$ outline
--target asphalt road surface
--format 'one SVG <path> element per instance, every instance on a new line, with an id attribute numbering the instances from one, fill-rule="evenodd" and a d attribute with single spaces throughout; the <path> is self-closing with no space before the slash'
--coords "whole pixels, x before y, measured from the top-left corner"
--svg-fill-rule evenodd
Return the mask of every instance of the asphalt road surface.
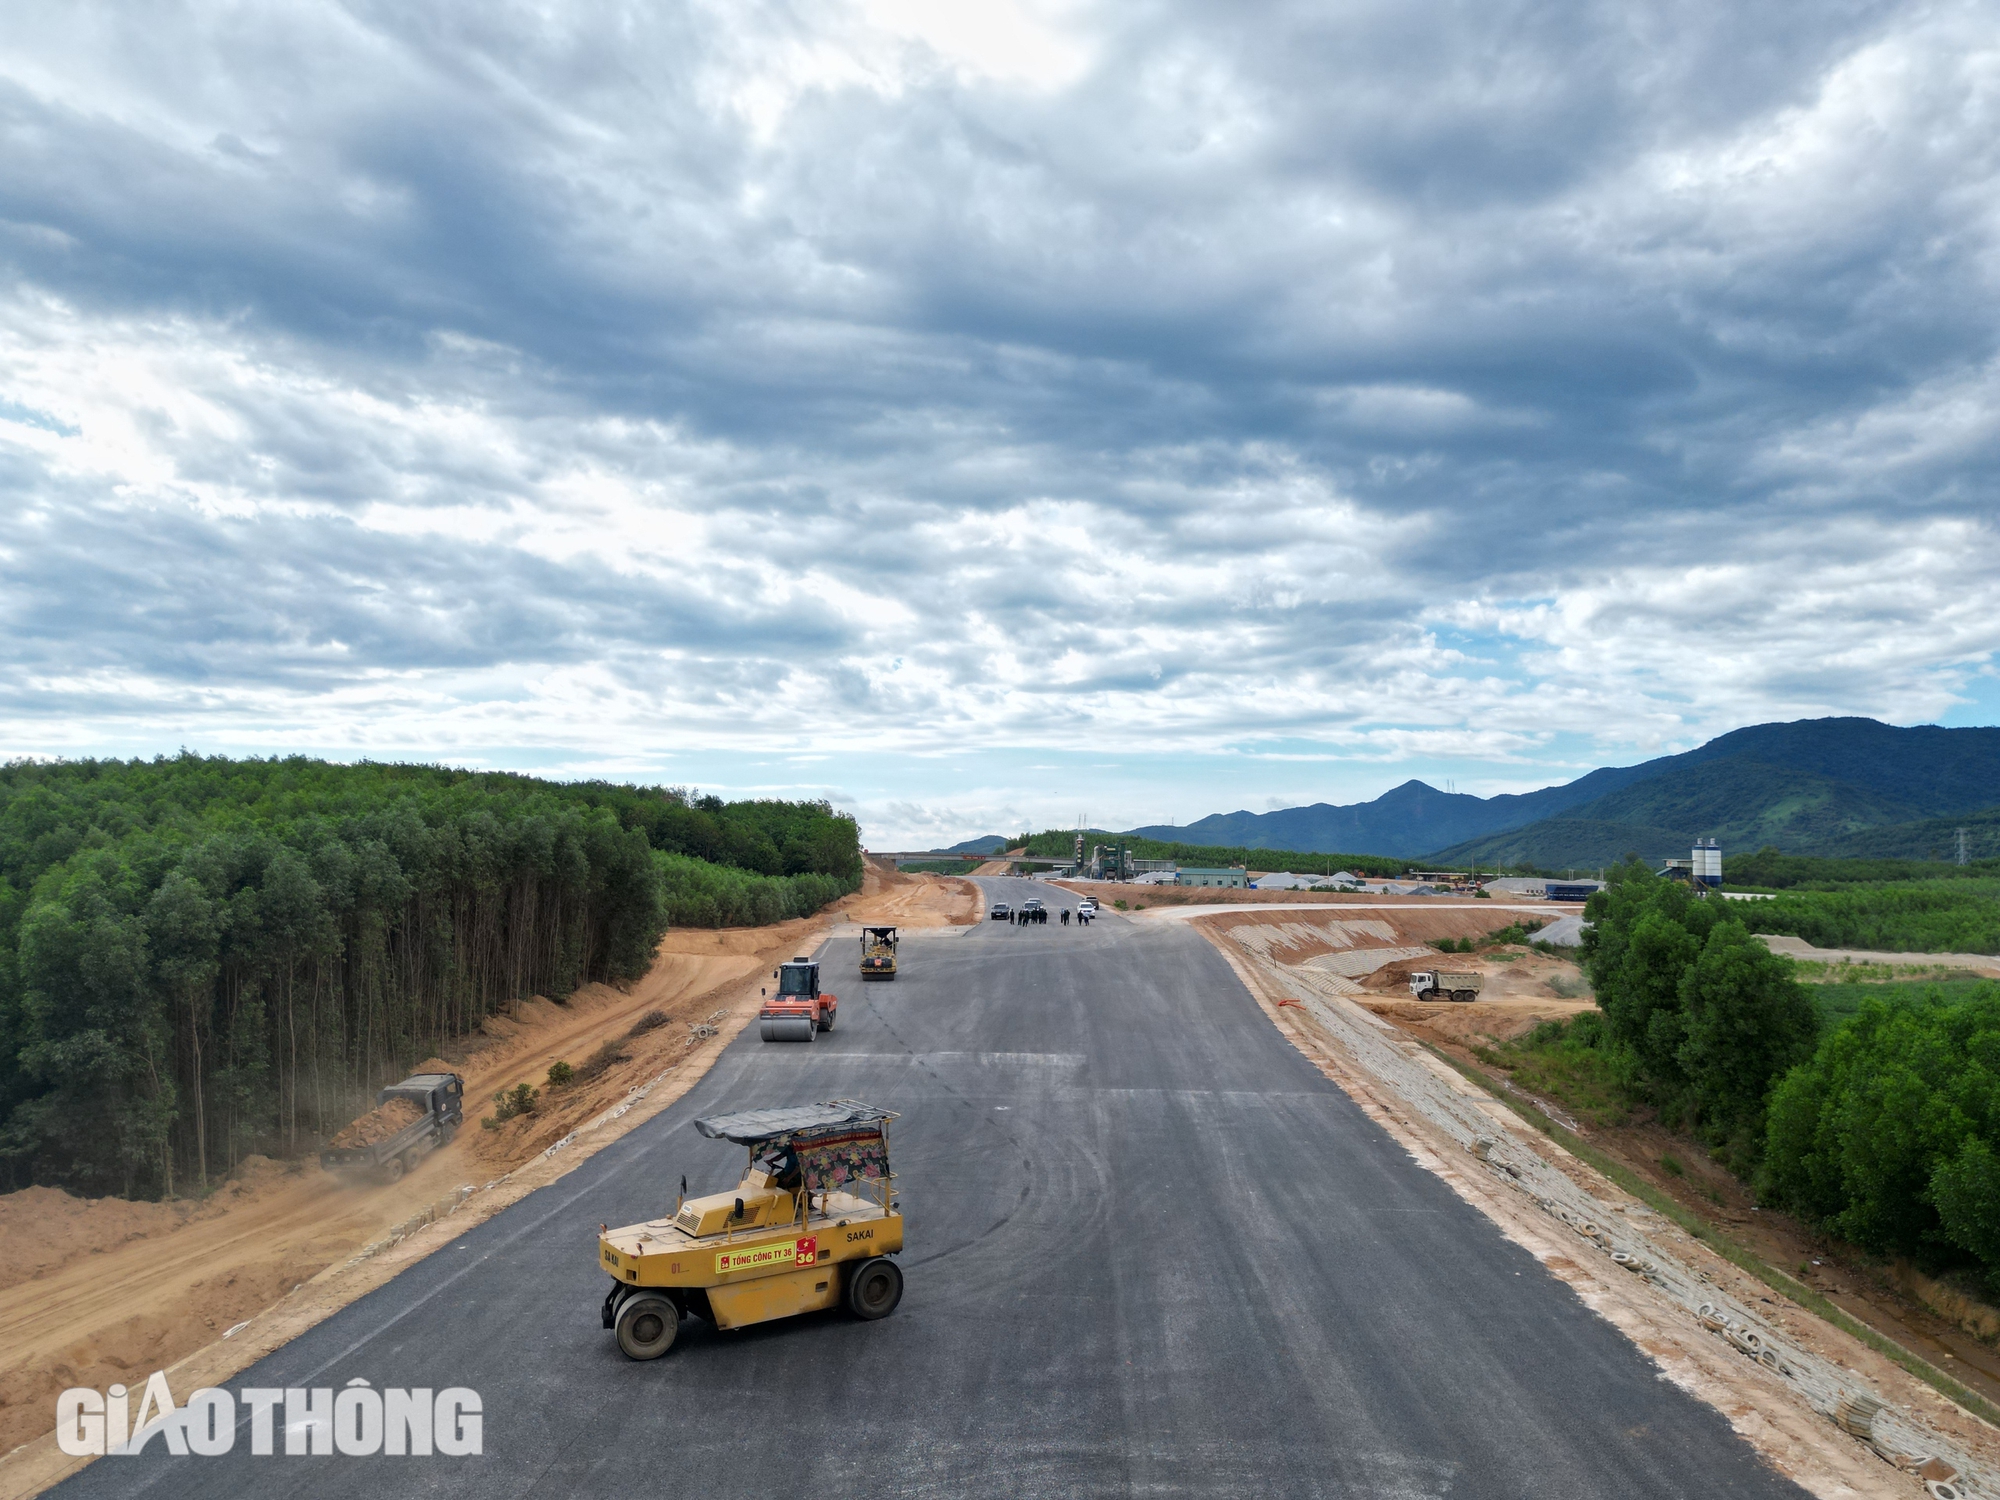
<path id="1" fill-rule="evenodd" d="M 824 951 L 841 1009 L 837 1029 L 814 1044 L 762 1044 L 752 1025 L 686 1099 L 263 1361 L 233 1386 L 472 1387 L 483 1399 L 483 1455 L 457 1458 L 253 1457 L 247 1435 L 223 1458 L 146 1454 L 100 1460 L 60 1489 L 64 1496 L 691 1496 L 1437 1496 L 1470 1497 L 1799 1496 L 1709 1409 L 1671 1386 L 1635 1347 L 1395 1144 L 1281 1038 L 1213 949 L 1181 923 L 1141 927 L 1110 914 L 1089 928 L 982 923 L 961 936 L 908 935 L 895 983 L 861 985 L 846 931 Z M 839 1096 L 900 1110 L 891 1143 L 909 1230 L 901 1309 L 875 1324 L 830 1311 L 727 1334 L 690 1320 L 664 1360 L 629 1363 L 600 1325 L 595 1230 L 670 1210 L 683 1171 L 697 1193 L 733 1186 L 743 1154 L 690 1128 L 700 1113 Z M 1072 901 L 1052 887 L 988 879 L 988 899 Z"/>

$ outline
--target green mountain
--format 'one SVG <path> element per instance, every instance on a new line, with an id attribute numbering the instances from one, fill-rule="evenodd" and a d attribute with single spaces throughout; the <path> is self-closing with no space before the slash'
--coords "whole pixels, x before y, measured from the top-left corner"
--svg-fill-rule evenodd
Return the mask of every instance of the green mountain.
<path id="1" fill-rule="evenodd" d="M 1696 838 L 1714 838 L 1727 850 L 1779 849 L 1787 853 L 1848 857 L 1929 857 L 1933 849 L 1951 855 L 1956 826 L 1977 824 L 1986 841 L 1970 852 L 1984 858 L 1999 833 L 1974 816 L 2000 798 L 2000 729 L 1899 728 L 1864 719 L 1831 719 L 1752 727 L 1733 732 L 1686 754 L 1646 763 L 1642 777 L 1553 817 L 1456 843 L 1427 857 L 1440 863 L 1523 864 L 1549 869 L 1597 867 L 1635 851 L 1647 859 L 1685 855 Z"/>
<path id="2" fill-rule="evenodd" d="M 1932 818 L 1865 829 L 1827 842 L 1824 847 L 1807 851 L 1831 857 L 1869 859 L 1955 860 L 1957 852 L 1957 833 L 1962 828 L 1966 835 L 1966 856 L 1973 861 L 2000 858 L 2000 806 L 1943 818 Z"/>
<path id="3" fill-rule="evenodd" d="M 1426 857 L 1420 864 L 1440 864 L 1455 867 L 1470 865 L 1488 869 L 1524 867 L 1566 873 L 1591 874 L 1635 852 L 1646 858 L 1685 857 L 1692 840 L 1677 830 L 1619 821 L 1562 816 L 1461 844 Z"/>
<path id="4" fill-rule="evenodd" d="M 1711 837 L 1738 851 L 1773 844 L 1790 853 L 1817 852 L 1872 829 L 1956 816 L 2000 804 L 2000 728 L 1897 727 L 1858 717 L 1746 726 L 1693 750 L 1627 767 L 1601 768 L 1562 786 L 1489 798 L 1444 792 L 1414 779 L 1366 803 L 1213 814 L 1189 825 L 1139 827 L 1126 835 L 1170 842 L 1296 852 L 1336 849 L 1438 862 L 1531 863 L 1543 868 L 1593 867 L 1635 850 L 1649 857 L 1685 854 L 1695 837 Z M 1927 848 L 1921 833 L 1904 842 Z"/>

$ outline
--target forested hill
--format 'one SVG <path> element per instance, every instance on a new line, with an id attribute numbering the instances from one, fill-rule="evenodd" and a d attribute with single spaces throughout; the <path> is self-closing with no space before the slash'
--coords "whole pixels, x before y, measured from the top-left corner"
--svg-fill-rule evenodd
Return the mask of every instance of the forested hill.
<path id="1" fill-rule="evenodd" d="M 1133 834 L 1164 840 L 1290 850 L 1347 849 L 1459 865 L 1594 866 L 1616 862 L 1628 850 L 1648 855 L 1684 853 L 1692 837 L 1713 835 L 1732 847 L 1773 845 L 1789 853 L 1832 854 L 1849 850 L 1918 855 L 1937 844 L 1937 831 L 1924 820 L 1955 819 L 2000 805 L 2000 728 L 1898 727 L 1863 718 L 1830 718 L 1751 726 L 1718 737 L 1695 750 L 1626 767 L 1602 768 L 1561 786 L 1489 798 L 1443 792 L 1420 781 L 1411 780 L 1368 803 L 1340 807 L 1324 803 L 1270 812 L 1217 814 L 1183 827 L 1142 827 Z"/>
<path id="2" fill-rule="evenodd" d="M 19 763 L 0 768 L 0 1182 L 55 1182 L 83 1192 L 150 1195 L 201 1186 L 253 1151 L 279 1155 L 310 1149 L 403 1066 L 473 1028 L 505 1001 L 537 993 L 562 998 L 584 981 L 633 979 L 645 971 L 671 911 L 696 924 L 796 915 L 859 884 L 856 825 L 823 804 L 695 800 L 675 789 L 546 782 L 520 776 L 412 766 L 182 757 L 145 762 Z"/>
<path id="3" fill-rule="evenodd" d="M 1974 859 L 1998 854 L 1992 818 L 1980 814 L 2000 802 L 2000 729 L 1897 728 L 1869 720 L 1833 719 L 1754 727 L 1720 737 L 1692 752 L 1650 765 L 1652 773 L 1562 815 L 1440 850 L 1439 860 L 1533 865 L 1548 868 L 1603 866 L 1633 851 L 1648 857 L 1683 854 L 1693 837 L 1715 837 L 1728 849 L 1753 850 L 1769 846 L 1793 855 L 1869 855 L 1932 858 L 1953 853 L 1955 827 L 1965 826 Z"/>

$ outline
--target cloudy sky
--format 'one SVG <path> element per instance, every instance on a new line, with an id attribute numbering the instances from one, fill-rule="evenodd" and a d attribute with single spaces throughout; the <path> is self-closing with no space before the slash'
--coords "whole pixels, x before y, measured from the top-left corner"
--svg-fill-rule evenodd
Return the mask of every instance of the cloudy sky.
<path id="1" fill-rule="evenodd" d="M 0 754 L 292 753 L 423 759 L 832 797 L 881 849 L 1075 820 L 1114 826 L 1372 795 L 1413 775 L 1486 794 L 1687 747 L 1740 724 L 1839 712 L 1953 725 L 1999 721 L 2000 5 L 1554 3 L 827 0 L 634 4 L 278 3 L 21 7 L 0 44 Z"/>

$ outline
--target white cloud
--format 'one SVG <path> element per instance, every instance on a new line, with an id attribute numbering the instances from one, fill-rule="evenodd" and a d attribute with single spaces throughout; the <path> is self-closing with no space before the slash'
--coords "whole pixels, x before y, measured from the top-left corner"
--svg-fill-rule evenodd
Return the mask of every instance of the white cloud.
<path id="1" fill-rule="evenodd" d="M 199 6 L 147 20 L 108 6 L 25 23 L 0 67 L 8 219 L 0 225 L 0 566 L 8 752 L 179 745 L 515 758 L 543 766 L 654 765 L 662 753 L 934 756 L 958 744 L 1269 754 L 1271 767 L 1474 763 L 1494 786 L 1592 745 L 1618 760 L 1761 719 L 1843 711 L 1917 720 L 1941 713 L 1995 652 L 1996 80 L 1985 6 L 1793 16 L 1638 7 L 1440 21 L 1420 7 L 1250 16 L 1232 9 L 868 4 L 809 12 L 663 7 L 613 25 L 583 7 L 419 17 L 388 7 L 274 6 L 222 26 Z M 996 785 L 960 802 L 893 795 L 855 791 L 887 819 L 1027 817 L 1034 789 Z M 1202 780 L 1146 794 L 1198 817 Z M 1278 770 L 1242 806 L 1314 784 Z"/>

